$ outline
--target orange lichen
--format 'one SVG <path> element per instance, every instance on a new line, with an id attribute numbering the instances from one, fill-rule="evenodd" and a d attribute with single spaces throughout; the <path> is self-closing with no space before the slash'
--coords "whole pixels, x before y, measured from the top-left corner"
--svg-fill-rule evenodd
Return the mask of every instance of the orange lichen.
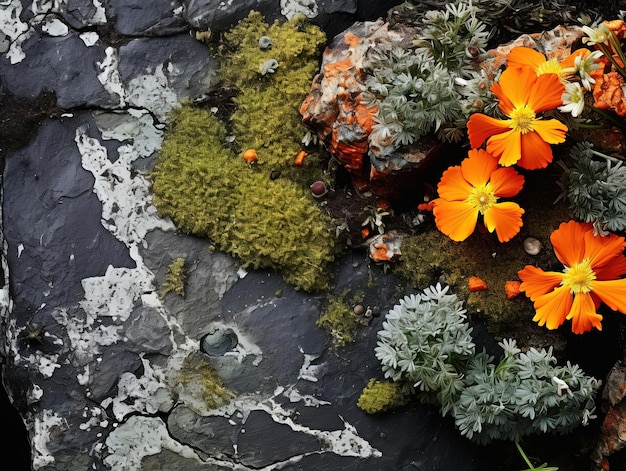
<path id="1" fill-rule="evenodd" d="M 486 282 L 480 278 L 475 276 L 471 276 L 468 280 L 468 285 L 469 289 L 471 292 L 482 291 L 487 290 L 488 287 Z"/>
<path id="2" fill-rule="evenodd" d="M 519 281 L 507 281 L 504 287 L 507 299 L 513 299 L 517 297 L 520 293 L 520 289 L 521 282 Z"/>
<path id="3" fill-rule="evenodd" d="M 626 100 L 624 96 L 624 88 L 626 88 L 626 84 L 623 77 L 617 72 L 610 72 L 596 79 L 596 82 L 593 90 L 594 104 L 598 109 L 609 110 L 613 111 L 620 116 L 626 116 Z"/>
<path id="4" fill-rule="evenodd" d="M 344 42 L 347 44 L 349 48 L 354 48 L 361 40 L 361 38 L 350 32 L 347 32 L 344 36 Z"/>
<path id="5" fill-rule="evenodd" d="M 294 165 L 298 166 L 302 166 L 304 161 L 304 158 L 309 154 L 305 151 L 300 151 L 296 156 L 294 161 Z"/>
<path id="6" fill-rule="evenodd" d="M 257 152 L 253 149 L 247 149 L 243 154 L 243 159 L 250 165 L 257 163 L 258 159 L 258 157 Z"/>

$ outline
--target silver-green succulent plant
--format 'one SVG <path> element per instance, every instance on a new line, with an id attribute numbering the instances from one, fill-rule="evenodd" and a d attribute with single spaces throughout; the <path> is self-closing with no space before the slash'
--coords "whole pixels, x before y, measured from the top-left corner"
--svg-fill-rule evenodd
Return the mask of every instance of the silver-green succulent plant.
<path id="1" fill-rule="evenodd" d="M 445 404 L 444 414 L 464 387 L 462 378 L 466 362 L 475 354 L 475 347 L 471 335 L 471 329 L 467 325 L 462 301 L 454 294 L 448 294 L 449 286 L 443 287 L 439 284 L 425 289 L 422 293 L 405 296 L 387 315 L 382 328 L 378 333 L 378 343 L 374 353 L 381 362 L 383 372 L 386 378 L 403 383 L 405 392 L 422 391 L 420 398 L 426 402 Z"/>
<path id="2" fill-rule="evenodd" d="M 528 434 L 556 431 L 564 434 L 581 425 L 585 425 L 594 417 L 595 395 L 601 384 L 596 378 L 585 375 L 581 368 L 568 362 L 565 366 L 558 366 L 551 349 L 520 351 L 514 339 L 506 339 L 499 343 L 504 355 L 498 362 L 485 352 L 476 353 L 463 305 L 457 296 L 448 292 L 449 288 L 438 284 L 425 289 L 422 293 L 407 296 L 389 311 L 379 333 L 375 355 L 380 360 L 385 378 L 401 383 L 405 394 L 415 393 L 423 402 L 438 403 L 443 415 L 450 414 L 461 434 L 478 443 L 486 443 L 496 439 L 517 441 Z"/>
<path id="3" fill-rule="evenodd" d="M 472 64 L 485 49 L 489 35 L 487 26 L 478 19 L 479 10 L 468 0 L 458 0 L 439 10 L 429 10 L 423 15 L 420 35 L 409 49 L 390 42 L 377 43 L 371 47 L 366 58 L 366 70 L 370 71 L 366 83 L 368 91 L 365 96 L 366 101 L 378 107 L 369 143 L 385 142 L 387 147 L 395 148 L 412 143 L 431 132 L 438 132 L 440 139 L 456 141 L 464 137 L 463 129 L 470 113 L 484 109 L 493 98 L 489 90 L 491 84 L 485 75 L 478 72 Z"/>
<path id="4" fill-rule="evenodd" d="M 572 217 L 580 221 L 593 223 L 596 232 L 603 234 L 609 231 L 622 231 L 626 229 L 626 168 L 622 161 L 594 150 L 592 145 L 588 142 L 582 142 L 575 145 L 570 152 L 571 165 L 561 164 L 565 171 L 561 183 L 562 193 L 559 198 L 565 197 L 569 204 Z"/>

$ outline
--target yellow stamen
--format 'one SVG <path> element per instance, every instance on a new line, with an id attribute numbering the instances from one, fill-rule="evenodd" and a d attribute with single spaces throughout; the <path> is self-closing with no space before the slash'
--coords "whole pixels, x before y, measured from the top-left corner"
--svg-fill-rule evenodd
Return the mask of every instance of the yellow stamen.
<path id="1" fill-rule="evenodd" d="M 564 271 L 565 275 L 561 283 L 564 286 L 568 287 L 573 294 L 581 293 L 590 293 L 592 282 L 597 278 L 591 266 L 591 263 L 589 259 L 585 259 L 582 261 L 575 264 L 571 267 L 566 267 Z"/>
<path id="2" fill-rule="evenodd" d="M 557 74 L 560 78 L 563 74 L 563 70 L 559 62 L 555 59 L 550 59 L 540 65 L 536 70 L 537 75 L 552 73 Z"/>
<path id="3" fill-rule="evenodd" d="M 485 184 L 474 187 L 467 198 L 466 202 L 470 204 L 475 208 L 482 214 L 494 204 L 496 203 L 498 198 L 495 196 L 490 184 L 486 182 Z"/>
<path id="4" fill-rule="evenodd" d="M 533 131 L 533 124 L 536 118 L 535 113 L 529 105 L 523 105 L 514 108 L 510 115 L 511 123 L 510 128 L 518 131 L 524 134 L 530 131 Z"/>

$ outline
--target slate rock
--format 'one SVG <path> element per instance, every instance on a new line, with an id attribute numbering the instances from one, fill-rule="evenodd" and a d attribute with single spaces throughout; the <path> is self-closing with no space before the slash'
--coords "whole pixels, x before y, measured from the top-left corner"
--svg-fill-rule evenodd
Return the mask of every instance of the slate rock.
<path id="1" fill-rule="evenodd" d="M 117 105 L 117 100 L 108 93 L 97 77 L 100 73 L 99 64 L 105 61 L 105 52 L 101 44 L 88 47 L 75 32 L 71 32 L 64 36 L 52 37 L 35 31 L 22 43 L 22 48 L 28 59 L 12 65 L 5 57 L 0 57 L 0 73 L 7 91 L 19 98 L 33 99 L 46 90 L 56 93 L 58 107 L 66 109 L 88 106 L 105 108 Z"/>
<path id="2" fill-rule="evenodd" d="M 237 454 L 241 462 L 246 465 L 255 468 L 286 461 L 291 457 L 320 451 L 323 445 L 314 437 L 301 433 L 294 432 L 288 425 L 277 423 L 270 415 L 263 411 L 252 411 L 246 419 L 238 436 L 237 445 Z"/>
<path id="3" fill-rule="evenodd" d="M 182 14 L 184 8 L 182 0 L 110 0 L 108 4 L 109 12 L 113 19 L 117 33 L 126 36 L 167 36 L 182 33 L 190 28 Z"/>
<path id="4" fill-rule="evenodd" d="M 3 178 L 4 204 L 12 209 L 4 214 L 4 235 L 7 245 L 7 259 L 11 267 L 12 295 L 17 307 L 32 306 L 22 314 L 32 316 L 44 303 L 50 306 L 75 304 L 83 294 L 81 280 L 88 277 L 102 275 L 110 264 L 120 267 L 135 267 L 134 261 L 129 257 L 127 248 L 100 224 L 101 203 L 92 191 L 94 177 L 81 166 L 81 155 L 73 142 L 77 127 L 90 121 L 86 114 L 77 117 L 45 122 L 31 143 L 7 159 Z"/>

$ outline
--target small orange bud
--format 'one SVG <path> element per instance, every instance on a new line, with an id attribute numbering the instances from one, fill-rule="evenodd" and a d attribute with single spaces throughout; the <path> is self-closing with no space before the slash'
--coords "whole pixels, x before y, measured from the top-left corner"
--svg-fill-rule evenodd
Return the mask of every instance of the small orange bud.
<path id="1" fill-rule="evenodd" d="M 243 154 L 243 159 L 250 165 L 257 163 L 258 159 L 258 155 L 254 149 L 247 149 Z"/>
<path id="2" fill-rule="evenodd" d="M 468 281 L 469 290 L 472 292 L 479 291 L 483 291 L 487 289 L 487 283 L 479 277 L 471 276 Z"/>
<path id="3" fill-rule="evenodd" d="M 419 204 L 416 208 L 420 211 L 432 211 L 434 207 L 434 200 L 431 201 Z"/>
<path id="4" fill-rule="evenodd" d="M 366 227 L 365 227 L 361 229 L 361 235 L 363 239 L 367 238 L 370 234 L 370 229 Z"/>
<path id="5" fill-rule="evenodd" d="M 518 281 L 507 281 L 505 284 L 505 292 L 508 299 L 513 299 L 517 297 L 520 293 L 520 287 L 521 283 Z"/>
<path id="6" fill-rule="evenodd" d="M 304 161 L 304 158 L 309 154 L 305 151 L 300 151 L 295 158 L 294 163 L 294 165 L 298 166 L 302 166 Z"/>

